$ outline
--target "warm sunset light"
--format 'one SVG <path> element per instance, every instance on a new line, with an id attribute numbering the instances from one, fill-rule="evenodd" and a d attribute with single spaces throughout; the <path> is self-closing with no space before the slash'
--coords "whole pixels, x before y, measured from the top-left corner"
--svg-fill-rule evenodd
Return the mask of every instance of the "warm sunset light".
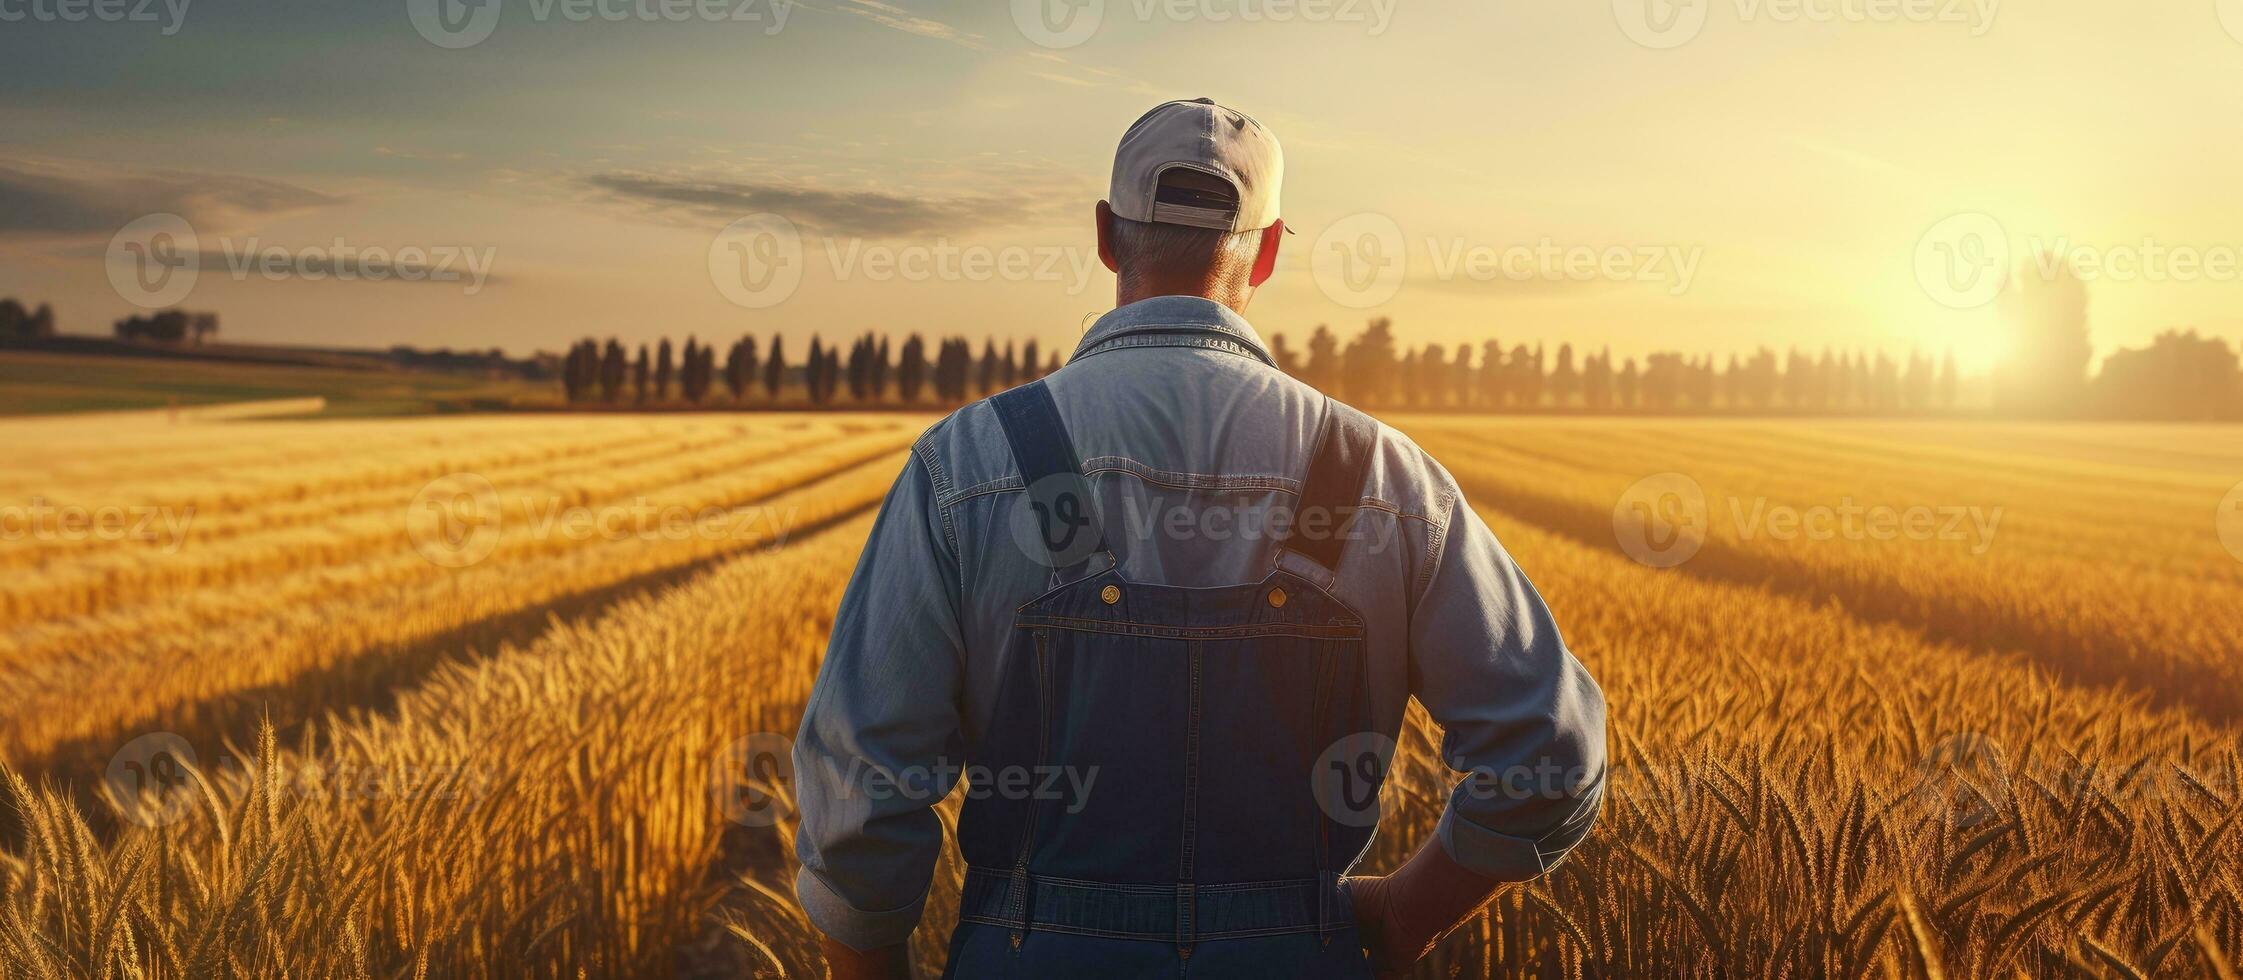
<path id="1" fill-rule="evenodd" d="M 1724 357 L 1760 346 L 1943 352 L 1956 330 L 1909 273 L 1920 234 L 1958 212 L 1989 213 L 2026 249 L 2062 238 L 2084 248 L 2243 248 L 2243 195 L 2230 180 L 2242 97 L 2243 44 L 2223 30 L 2212 2 L 2153 18 L 2082 0 L 2030 4 L 1687 4 L 1664 35 L 1614 4 L 1307 4 L 1289 16 L 1196 16 L 1181 31 L 1122 2 L 1050 5 L 1104 11 L 1084 42 L 1022 29 L 1004 4 L 909 10 L 853 0 L 748 5 L 723 25 L 571 17 L 572 3 L 508 6 L 483 38 L 463 48 L 431 44 L 397 1 L 303 15 L 287 4 L 195 2 L 180 19 L 100 25 L 26 19 L 6 26 L 0 62 L 0 291 L 54 302 L 64 332 L 100 332 L 134 307 L 110 287 L 101 253 L 121 225 L 144 212 L 180 213 L 223 273 L 201 277 L 189 305 L 222 310 L 232 338 L 355 346 L 498 346 L 521 356 L 590 331 L 633 343 L 663 335 L 829 331 L 898 326 L 977 334 L 999 319 L 1007 335 L 1063 344 L 1106 299 L 1112 281 L 1087 252 L 1110 120 L 1168 93 L 1211 94 L 1252 110 L 1287 136 L 1289 256 L 1264 298 L 1263 327 L 1301 337 L 1318 322 L 1352 332 L 1367 315 L 1313 282 L 1310 248 L 1329 228 L 1368 212 L 1391 220 L 1405 268 L 1394 296 L 1376 305 L 1405 343 L 1472 341 L 1486 333 L 1642 355 L 1665 344 Z M 2093 284 L 2098 355 L 2175 328 L 2243 336 L 2243 271 L 2108 275 Z M 787 214 L 809 239 L 799 288 L 786 304 L 743 309 L 709 283 L 704 254 L 727 223 L 760 211 Z M 248 251 L 334 248 L 459 252 L 447 282 L 276 281 L 235 271 Z M 1675 253 L 1695 266 L 1629 264 L 1580 276 L 1543 260 L 1473 271 L 1458 255 L 1543 247 Z M 1013 256 L 1016 271 L 917 275 L 880 266 L 883 254 L 947 246 Z M 1986 343 L 1954 340 L 1966 371 L 1991 366 Z M 469 255 L 489 256 L 487 278 L 465 276 Z"/>
<path id="2" fill-rule="evenodd" d="M 2243 21 L 2239 0 L 0 0 L 0 978 L 1415 980 L 2168 978 L 2243 976 Z"/>

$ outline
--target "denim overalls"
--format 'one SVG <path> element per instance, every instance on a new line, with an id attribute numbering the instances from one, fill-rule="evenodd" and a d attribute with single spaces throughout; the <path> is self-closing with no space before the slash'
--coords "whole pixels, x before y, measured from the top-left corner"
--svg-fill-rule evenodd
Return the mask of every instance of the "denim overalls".
<path id="1" fill-rule="evenodd" d="M 1075 450 L 1042 382 L 998 394 L 993 401 L 1029 495 L 1054 586 L 1017 610 L 994 717 L 971 754 L 999 783 L 994 792 L 969 794 L 957 832 L 968 870 L 946 976 L 969 978 L 1226 977 L 1369 978 L 1340 878 L 1369 844 L 1383 765 L 1353 773 L 1345 801 L 1311 788 L 1315 771 L 1354 735 L 1372 730 L 1362 620 L 1313 582 L 1274 567 L 1262 581 L 1216 588 L 1180 588 L 1127 581 L 1117 567 L 1085 577 L 1089 557 L 1108 551 Z M 1303 484 L 1297 514 L 1351 515 L 1360 495 L 1376 430 L 1369 418 L 1333 402 Z M 1294 533 L 1283 546 L 1327 568 L 1336 566 L 1346 535 Z M 1031 791 L 1062 766 L 1096 777 L 1078 800 Z M 1371 819 L 1347 819 L 1369 799 Z"/>

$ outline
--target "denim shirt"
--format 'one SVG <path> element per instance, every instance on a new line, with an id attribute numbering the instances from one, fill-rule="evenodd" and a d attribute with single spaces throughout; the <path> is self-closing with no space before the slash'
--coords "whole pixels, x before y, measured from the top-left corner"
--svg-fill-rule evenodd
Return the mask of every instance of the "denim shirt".
<path id="1" fill-rule="evenodd" d="M 1118 565 L 1127 580 L 1193 588 L 1255 582 L 1278 564 L 1325 586 L 1364 619 L 1376 729 L 1367 739 L 1394 739 L 1413 696 L 1443 728 L 1442 760 L 1462 774 L 1436 830 L 1441 844 L 1459 864 L 1506 881 L 1541 875 L 1589 833 L 1606 775 L 1604 700 L 1594 680 L 1567 649 L 1543 600 L 1462 496 L 1451 475 L 1407 438 L 1382 425 L 1336 573 L 1278 546 L 1269 517 L 1295 498 L 1327 408 L 1325 396 L 1276 369 L 1254 328 L 1227 307 L 1194 296 L 1147 299 L 1104 315 L 1087 333 L 1068 364 L 1046 380 L 1082 462 L 1112 554 L 1093 557 L 1088 574 Z M 1057 582 L 1029 527 L 1026 494 L 998 420 L 985 400 L 964 407 L 926 431 L 886 499 L 846 592 L 793 751 L 799 816 L 797 894 L 814 925 L 859 950 L 904 941 L 916 926 L 942 846 L 943 825 L 932 809 L 971 769 L 970 747 L 990 716 L 1015 609 Z"/>

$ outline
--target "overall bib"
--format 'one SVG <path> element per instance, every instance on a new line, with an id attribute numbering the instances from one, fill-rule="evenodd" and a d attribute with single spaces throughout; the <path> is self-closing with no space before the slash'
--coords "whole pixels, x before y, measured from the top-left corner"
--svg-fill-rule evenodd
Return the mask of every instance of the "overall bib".
<path id="1" fill-rule="evenodd" d="M 1360 773 L 1350 793 L 1371 795 L 1370 819 L 1348 819 L 1362 804 L 1320 805 L 1311 775 L 1330 748 L 1371 729 L 1362 621 L 1319 584 L 1276 566 L 1258 583 L 1186 589 L 1128 581 L 1115 568 L 1086 575 L 1090 556 L 1112 556 L 1091 512 L 1087 481 L 1047 389 L 1038 381 L 993 398 L 1052 555 L 1054 588 L 1018 608 L 992 720 L 971 751 L 976 765 L 994 784 L 968 796 L 957 833 L 968 868 L 946 976 L 965 978 L 1370 978 L 1339 879 L 1370 843 L 1380 769 Z M 1295 513 L 1354 514 L 1376 429 L 1367 417 L 1331 403 Z M 1337 519 L 1331 534 L 1296 534 L 1282 546 L 1328 570 L 1334 568 L 1347 540 Z M 1081 785 L 1053 773 L 1096 774 L 1080 796 L 1049 789 Z"/>

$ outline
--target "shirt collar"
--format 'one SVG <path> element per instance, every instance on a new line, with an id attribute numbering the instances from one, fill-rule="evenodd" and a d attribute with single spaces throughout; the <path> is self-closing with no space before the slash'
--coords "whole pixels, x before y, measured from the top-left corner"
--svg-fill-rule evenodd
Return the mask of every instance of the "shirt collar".
<path id="1" fill-rule="evenodd" d="M 1275 365 L 1266 347 L 1254 328 L 1241 316 L 1225 305 L 1197 296 L 1157 296 L 1116 309 L 1100 317 L 1084 335 L 1073 356 L 1079 358 L 1120 346 L 1197 346 L 1228 350 Z"/>

